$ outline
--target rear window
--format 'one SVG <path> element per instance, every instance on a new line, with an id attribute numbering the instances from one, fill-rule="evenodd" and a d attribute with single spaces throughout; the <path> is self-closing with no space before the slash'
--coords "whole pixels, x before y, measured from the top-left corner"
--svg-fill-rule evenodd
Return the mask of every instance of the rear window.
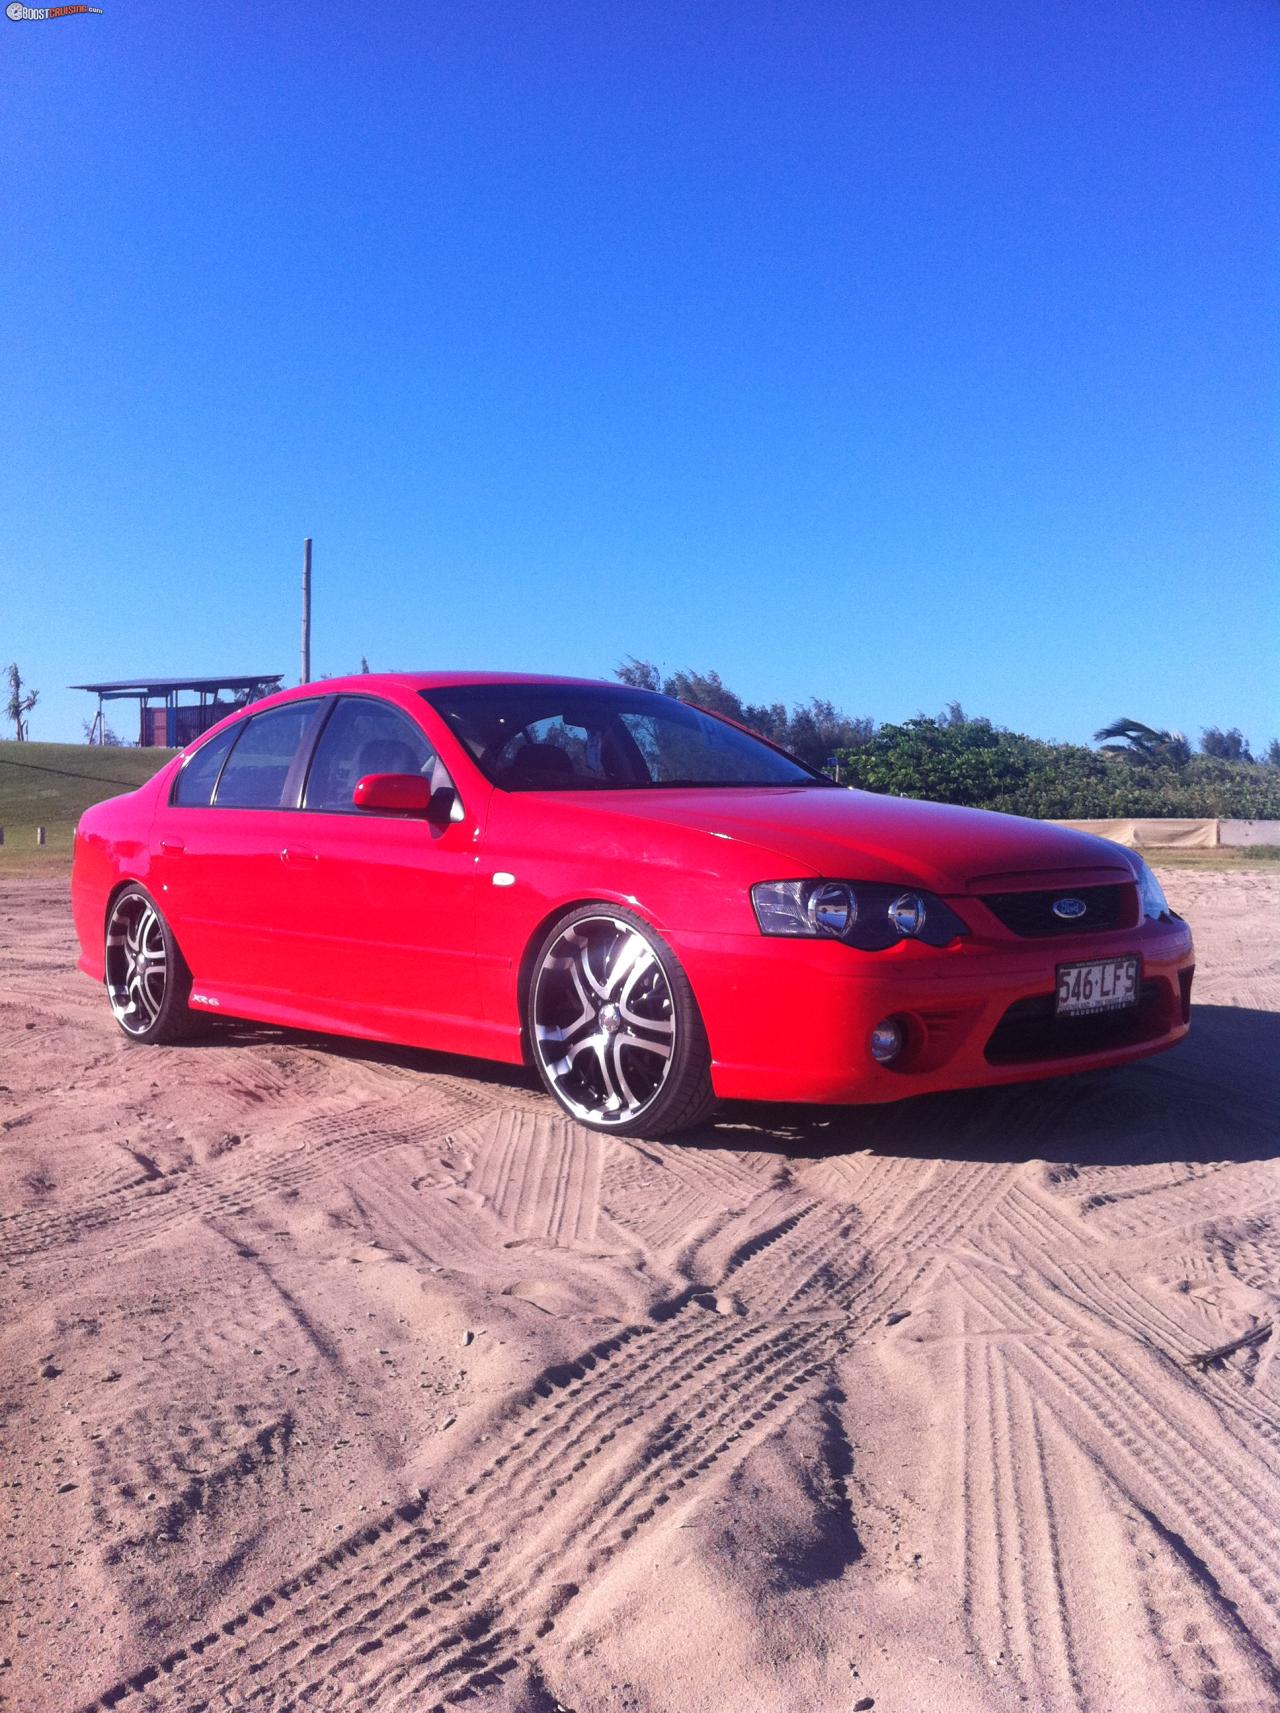
<path id="1" fill-rule="evenodd" d="M 249 718 L 222 772 L 215 798 L 216 807 L 271 808 L 284 806 L 284 795 L 294 761 L 317 706 L 311 701 L 288 704 Z"/>
<path id="2" fill-rule="evenodd" d="M 228 728 L 200 747 L 184 764 L 179 774 L 172 801 L 180 806 L 209 806 L 222 767 L 232 746 L 240 734 L 242 726 L 238 724 Z"/>

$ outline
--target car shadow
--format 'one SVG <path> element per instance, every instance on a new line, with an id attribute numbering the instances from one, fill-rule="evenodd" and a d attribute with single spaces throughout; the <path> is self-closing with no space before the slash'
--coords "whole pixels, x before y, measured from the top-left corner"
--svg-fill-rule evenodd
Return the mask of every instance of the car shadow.
<path id="1" fill-rule="evenodd" d="M 790 1160 L 863 1150 L 887 1156 L 1015 1163 L 1035 1159 L 1078 1166 L 1258 1160 L 1280 1156 L 1280 1013 L 1221 1005 L 1195 1005 L 1190 1037 L 1169 1052 L 1116 1069 L 993 1088 L 920 1096 L 885 1105 L 833 1107 L 726 1102 L 705 1125 L 662 1145 L 773 1153 Z M 209 1031 L 184 1043 L 184 1051 L 210 1046 L 275 1044 L 310 1047 L 337 1058 L 378 1064 L 426 1076 L 452 1075 L 497 1088 L 541 1093 L 541 1084 L 533 1070 L 479 1059 L 228 1019 L 211 1019 Z"/>
<path id="2" fill-rule="evenodd" d="M 372 1063 L 425 1075 L 454 1075 L 482 1084 L 491 1084 L 529 1091 L 541 1091 L 541 1082 L 531 1068 L 408 1046 L 366 1040 L 201 1013 L 202 1030 L 177 1044 L 183 1052 L 213 1047 L 274 1045 L 311 1048 L 336 1059 Z"/>
<path id="3" fill-rule="evenodd" d="M 888 1156 L 1014 1163 L 1037 1160 L 1080 1166 L 1265 1160 L 1280 1156 L 1280 1013 L 1221 1005 L 1196 1005 L 1189 1037 L 1168 1052 L 1118 1068 L 993 1088 L 922 1096 L 887 1105 L 831 1108 L 740 1105 L 722 1107 L 710 1125 L 684 1140 L 689 1145 L 769 1151 L 803 1159 L 862 1149 Z"/>

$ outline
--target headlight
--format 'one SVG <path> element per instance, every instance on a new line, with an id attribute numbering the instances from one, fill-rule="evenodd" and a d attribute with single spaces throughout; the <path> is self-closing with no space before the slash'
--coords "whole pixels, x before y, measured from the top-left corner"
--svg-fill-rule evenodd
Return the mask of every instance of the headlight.
<path id="1" fill-rule="evenodd" d="M 752 902 L 761 932 L 770 936 L 838 939 L 861 950 L 883 950 L 908 937 L 936 947 L 948 945 L 969 929 L 939 897 L 899 885 L 823 880 L 762 882 L 752 887 Z"/>
<path id="2" fill-rule="evenodd" d="M 828 882 L 818 886 L 811 891 L 806 904 L 806 913 L 815 930 L 822 934 L 842 937 L 857 921 L 857 899 L 851 888 L 844 883 Z"/>
<path id="3" fill-rule="evenodd" d="M 1130 855 L 1136 863 L 1135 876 L 1139 889 L 1143 916 L 1147 919 L 1158 920 L 1171 918 L 1173 914 L 1159 881 L 1143 858 L 1130 851 Z"/>
<path id="4" fill-rule="evenodd" d="M 924 899 L 918 893 L 903 893 L 888 906 L 888 915 L 896 930 L 902 936 L 918 936 L 926 924 L 928 913 Z"/>

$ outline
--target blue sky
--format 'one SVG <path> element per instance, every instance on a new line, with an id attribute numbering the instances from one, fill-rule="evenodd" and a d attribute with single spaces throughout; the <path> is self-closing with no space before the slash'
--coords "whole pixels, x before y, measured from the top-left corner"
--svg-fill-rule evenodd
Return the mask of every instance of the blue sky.
<path id="1" fill-rule="evenodd" d="M 1037 735 L 1079 739 L 1120 713 L 1187 730 L 1238 723 L 1257 745 L 1280 733 L 1280 603 L 1276 527 L 1277 103 L 1280 15 L 1273 0 L 783 3 L 245 3 L 103 0 L 102 16 L 0 24 L 0 250 L 7 301 L 0 364 L 0 652 L 42 690 L 32 736 L 77 739 L 91 700 L 64 685 L 143 673 L 296 670 L 301 539 L 315 537 L 315 669 L 479 666 L 606 675 L 624 653 L 720 672 L 749 700 L 829 696 L 853 713 L 894 720 L 950 701 Z"/>

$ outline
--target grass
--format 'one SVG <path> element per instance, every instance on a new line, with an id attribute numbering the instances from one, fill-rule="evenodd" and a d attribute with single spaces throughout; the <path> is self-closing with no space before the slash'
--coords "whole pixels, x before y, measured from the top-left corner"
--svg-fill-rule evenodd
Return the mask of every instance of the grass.
<path id="1" fill-rule="evenodd" d="M 175 752 L 167 749 L 135 749 L 28 742 L 0 741 L 0 825 L 4 830 L 4 843 L 0 850 L 0 865 L 5 871 L 52 862 L 65 862 L 70 856 L 75 825 L 86 808 L 106 798 L 134 789 L 153 776 Z M 36 845 L 36 826 L 47 828 L 47 843 L 42 849 Z"/>
<path id="2" fill-rule="evenodd" d="M 1142 854 L 1153 866 L 1228 871 L 1261 868 L 1271 868 L 1280 865 L 1280 845 L 1260 844 L 1251 846 L 1176 849 L 1144 848 Z"/>

